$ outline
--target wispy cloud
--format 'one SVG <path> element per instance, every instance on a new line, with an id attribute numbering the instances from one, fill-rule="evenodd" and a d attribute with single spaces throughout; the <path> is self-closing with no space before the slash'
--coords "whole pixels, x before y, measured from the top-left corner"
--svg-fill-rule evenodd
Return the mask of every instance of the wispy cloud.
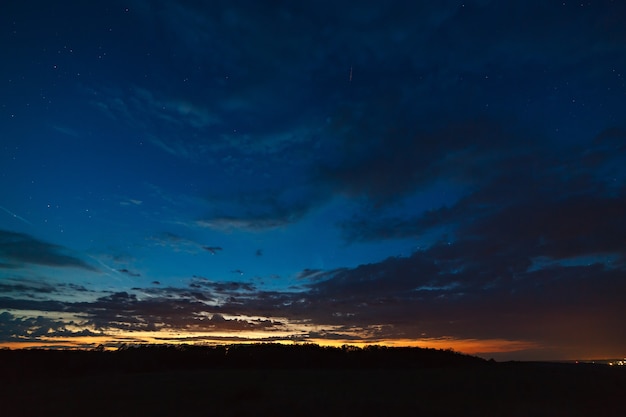
<path id="1" fill-rule="evenodd" d="M 140 277 L 141 275 L 140 273 L 131 271 L 125 268 L 121 269 L 118 269 L 118 272 L 125 274 L 131 277 Z"/>
<path id="2" fill-rule="evenodd" d="M 218 252 L 223 251 L 223 247 L 219 246 L 207 245 L 171 232 L 164 232 L 150 237 L 149 241 L 158 246 L 170 248 L 176 252 L 185 252 L 195 254 L 202 252 L 207 252 L 214 255 Z"/>

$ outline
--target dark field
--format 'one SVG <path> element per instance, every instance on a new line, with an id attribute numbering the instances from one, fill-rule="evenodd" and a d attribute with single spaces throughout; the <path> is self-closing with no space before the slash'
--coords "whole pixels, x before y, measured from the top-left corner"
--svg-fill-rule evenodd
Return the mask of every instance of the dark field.
<path id="1" fill-rule="evenodd" d="M 434 366 L 416 360 L 402 365 L 400 360 L 381 362 L 380 357 L 391 356 L 395 353 L 387 350 L 373 355 L 373 364 L 367 365 L 353 359 L 356 352 L 330 352 L 345 360 L 343 365 L 331 361 L 329 365 L 292 363 L 258 364 L 246 354 L 247 362 L 218 363 L 214 360 L 197 362 L 200 369 L 192 369 L 184 354 L 155 355 L 156 361 L 135 361 L 137 353 L 146 358 L 150 352 L 135 352 L 124 357 L 119 354 L 88 352 L 90 356 L 73 357 L 61 352 L 0 352 L 3 373 L 0 398 L 2 416 L 248 416 L 256 415 L 295 416 L 626 416 L 626 369 L 601 365 L 541 363 L 493 363 L 442 351 L 424 352 L 438 358 Z M 43 367 L 39 360 L 52 361 Z"/>

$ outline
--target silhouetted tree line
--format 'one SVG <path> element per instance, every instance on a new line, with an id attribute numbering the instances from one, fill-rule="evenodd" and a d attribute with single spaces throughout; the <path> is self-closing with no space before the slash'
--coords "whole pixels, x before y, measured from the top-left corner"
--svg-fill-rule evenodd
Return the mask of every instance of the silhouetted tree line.
<path id="1" fill-rule="evenodd" d="M 362 348 L 345 345 L 341 347 L 324 347 L 314 344 L 289 345 L 265 343 L 210 346 L 186 345 L 123 345 L 113 351 L 105 350 L 101 347 L 93 350 L 51 350 L 37 349 L 0 351 L 0 373 L 6 377 L 17 377 L 37 375 L 64 376 L 117 372 L 151 372 L 172 370 L 227 369 L 372 369 L 380 368 L 403 369 L 478 366 L 488 364 L 484 359 L 448 350 L 421 348 L 370 346 Z"/>

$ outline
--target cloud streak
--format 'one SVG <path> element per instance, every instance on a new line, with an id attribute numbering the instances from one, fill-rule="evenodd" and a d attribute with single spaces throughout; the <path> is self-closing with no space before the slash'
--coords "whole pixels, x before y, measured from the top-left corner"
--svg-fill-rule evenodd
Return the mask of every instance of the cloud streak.
<path id="1" fill-rule="evenodd" d="M 20 221 L 32 226 L 33 224 L 29 221 L 22 217 L 14 213 L 2 206 L 0 206 L 0 210 L 2 210 L 14 218 L 20 220 Z"/>

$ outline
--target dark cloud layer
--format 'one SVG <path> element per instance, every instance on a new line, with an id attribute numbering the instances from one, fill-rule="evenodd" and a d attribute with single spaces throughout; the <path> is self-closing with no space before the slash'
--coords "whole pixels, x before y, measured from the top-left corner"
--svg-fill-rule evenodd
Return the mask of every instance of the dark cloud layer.
<path id="1" fill-rule="evenodd" d="M 3 230 L 0 230 L 0 257 L 9 262 L 10 267 L 24 267 L 30 264 L 57 267 L 73 267 L 93 271 L 96 269 L 82 260 L 69 254 L 66 248 L 39 240 L 27 234 Z"/>
<path id="2" fill-rule="evenodd" d="M 72 331 L 66 327 L 77 325 L 77 323 L 51 319 L 41 316 L 34 318 L 19 318 L 10 313 L 5 311 L 0 313 L 0 340 L 5 341 L 34 342 L 41 341 L 41 337 L 52 338 L 69 338 L 83 336 L 96 336 L 100 334 L 88 330 Z"/>
<path id="3" fill-rule="evenodd" d="M 397 338 L 450 337 L 473 339 L 497 337 L 551 346 L 556 351 L 566 352 L 570 345 L 592 347 L 600 343 L 612 350 L 623 344 L 625 335 L 620 329 L 620 321 L 626 312 L 621 296 L 626 289 L 623 267 L 614 268 L 598 263 L 550 266 L 534 269 L 528 263 L 517 265 L 497 262 L 498 253 L 483 247 L 468 252 L 467 247 L 484 246 L 481 242 L 458 242 L 449 245 L 443 242 L 428 249 L 404 258 L 390 258 L 379 263 L 323 273 L 299 292 L 275 292 L 260 290 L 243 283 L 215 283 L 202 279 L 193 280 L 189 289 L 171 288 L 135 289 L 137 293 L 120 292 L 103 296 L 91 302 L 57 302 L 2 298 L 0 307 L 16 310 L 34 310 L 80 314 L 87 323 L 100 332 L 113 328 L 129 331 L 145 330 L 186 329 L 190 331 L 217 331 L 270 330 L 280 328 L 281 322 L 271 317 L 283 317 L 294 323 L 308 323 L 320 327 L 331 326 L 336 329 L 333 337 L 345 340 L 383 340 L 387 337 Z M 4 324 L 6 333 L 19 334 L 22 324 L 39 328 L 38 324 L 13 319 Z M 333 331 L 301 333 L 299 337 L 316 337 L 327 333 L 332 338 Z M 240 317 L 260 316 L 268 319 L 224 319 L 224 315 Z M 496 258 L 495 262 L 486 262 L 487 257 Z"/>
<path id="4" fill-rule="evenodd" d="M 543 251 L 546 256 L 558 255 L 550 252 L 559 250 L 556 246 L 570 245 L 570 257 L 586 253 L 623 252 L 618 231 L 624 228 L 619 214 L 624 208 L 624 178 L 598 169 L 598 165 L 608 168 L 621 163 L 626 155 L 619 145 L 608 146 L 612 150 L 607 152 L 607 144 L 600 145 L 598 138 L 613 134 L 614 130 L 608 130 L 586 144 L 584 148 L 562 149 L 557 153 L 549 149 L 541 149 L 536 146 L 525 149 L 509 149 L 508 154 L 499 151 L 475 183 L 470 187 L 473 191 L 452 204 L 413 215 L 389 217 L 384 211 L 369 210 L 365 215 L 356 215 L 340 224 L 349 240 L 370 240 L 418 236 L 432 229 L 445 227 L 459 238 L 470 237 L 489 240 L 496 244 L 520 245 L 538 254 Z M 484 160 L 478 148 L 474 154 L 477 159 Z M 557 256 L 566 257 L 568 253 L 562 253 Z"/>

